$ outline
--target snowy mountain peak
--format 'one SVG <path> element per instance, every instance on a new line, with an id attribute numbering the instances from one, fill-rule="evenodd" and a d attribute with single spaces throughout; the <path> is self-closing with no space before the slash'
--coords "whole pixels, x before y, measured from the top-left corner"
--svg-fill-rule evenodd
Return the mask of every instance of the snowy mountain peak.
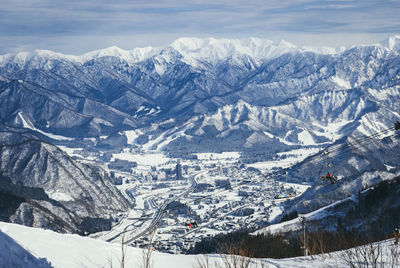
<path id="1" fill-rule="evenodd" d="M 279 47 L 283 47 L 298 48 L 293 44 L 284 40 L 280 40 L 277 46 Z"/>
<path id="2" fill-rule="evenodd" d="M 192 38 L 186 37 L 175 40 L 170 46 L 180 52 L 183 56 L 186 62 L 193 65 L 198 61 L 202 62 L 206 61 L 214 64 L 222 60 L 239 55 L 249 56 L 255 59 L 270 59 L 275 58 L 287 53 L 304 52 L 308 51 L 320 54 L 334 54 L 342 52 L 347 48 L 343 47 L 338 48 L 324 47 L 299 47 L 284 40 L 276 42 L 267 39 L 255 38 L 238 39 Z"/>
<path id="3" fill-rule="evenodd" d="M 37 67 L 41 65 L 48 60 L 58 59 L 59 60 L 65 60 L 77 63 L 83 63 L 95 59 L 103 57 L 117 57 L 125 60 L 131 63 L 139 62 L 158 54 L 162 50 L 159 48 L 147 47 L 139 48 L 135 48 L 131 50 L 125 50 L 120 48 L 116 46 L 112 46 L 107 48 L 93 51 L 83 54 L 79 56 L 71 55 L 67 55 L 60 53 L 55 52 L 48 50 L 42 50 L 38 49 L 31 52 L 19 52 L 15 54 L 10 54 L 0 55 L 0 66 L 3 66 L 10 62 L 17 64 L 22 66 L 28 63 L 33 66 Z"/>
<path id="4" fill-rule="evenodd" d="M 173 42 L 170 46 L 178 51 L 187 58 L 193 58 L 198 60 L 202 60 L 206 59 L 211 62 L 216 62 L 236 54 L 248 55 L 253 57 L 265 59 L 278 56 L 295 50 L 299 50 L 296 46 L 285 41 L 281 41 L 277 43 L 273 43 L 271 40 L 257 38 L 239 39 L 224 39 L 206 38 L 202 39 L 198 38 L 180 38 Z"/>
<path id="5" fill-rule="evenodd" d="M 400 51 L 400 35 L 396 35 L 388 38 L 379 44 L 382 46 L 387 48 L 391 50 L 395 50 Z"/>
<path id="6" fill-rule="evenodd" d="M 177 51 L 187 63 L 194 65 L 205 61 L 213 64 L 231 57 L 246 56 L 256 59 L 270 59 L 275 58 L 287 53 L 304 52 L 308 51 L 320 54 L 335 54 L 343 52 L 346 48 L 344 47 L 337 48 L 325 47 L 300 47 L 283 40 L 276 42 L 266 39 L 252 37 L 244 39 L 228 39 L 184 37 L 176 40 L 166 47 L 151 47 L 151 46 L 126 50 L 120 48 L 114 45 L 107 48 L 92 51 L 78 56 L 72 55 L 67 55 L 47 50 L 36 50 L 32 52 L 22 52 L 0 55 L 0 66 L 3 66 L 10 62 L 23 65 L 34 59 L 36 63 L 43 63 L 42 60 L 53 59 L 65 60 L 79 63 L 83 63 L 93 59 L 104 57 L 118 57 L 130 63 L 137 63 L 158 55 L 170 49 Z M 385 47 L 391 50 L 400 50 L 400 35 L 389 38 L 379 44 L 380 46 Z"/>
<path id="7" fill-rule="evenodd" d="M 3 56 L 4 58 L 4 60 L 2 60 L 2 63 L 6 63 L 8 61 L 12 61 L 18 64 L 24 64 L 27 60 L 31 54 L 32 53 L 26 52 L 19 52 L 15 54 L 8 54 Z"/>
<path id="8" fill-rule="evenodd" d="M 76 56 L 71 55 L 67 55 L 59 53 L 50 50 L 46 50 L 38 49 L 33 52 L 32 57 L 49 58 L 73 58 Z"/>
<path id="9" fill-rule="evenodd" d="M 79 61 L 84 62 L 88 61 L 92 59 L 104 57 L 116 57 L 121 58 L 129 62 L 137 62 L 142 61 L 146 59 L 155 55 L 160 52 L 160 49 L 151 47 L 135 48 L 131 50 L 125 50 L 120 48 L 116 46 L 112 46 L 107 48 L 94 51 L 86 53 L 78 57 L 77 57 Z"/>
<path id="10" fill-rule="evenodd" d="M 115 46 L 110 46 L 110 47 L 98 50 L 84 54 L 85 55 L 95 57 L 112 56 L 125 57 L 129 55 L 129 52 L 118 47 L 114 45 Z"/>

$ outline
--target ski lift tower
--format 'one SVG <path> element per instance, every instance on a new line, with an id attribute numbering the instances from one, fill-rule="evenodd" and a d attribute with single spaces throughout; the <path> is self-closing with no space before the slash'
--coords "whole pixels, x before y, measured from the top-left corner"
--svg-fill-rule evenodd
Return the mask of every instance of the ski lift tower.
<path id="1" fill-rule="evenodd" d="M 285 185 L 287 185 L 287 176 L 288 172 L 286 171 L 284 171 L 285 179 Z"/>
<path id="2" fill-rule="evenodd" d="M 301 215 L 300 220 L 303 227 L 303 244 L 304 252 L 304 256 L 308 256 L 307 249 L 306 244 L 307 246 L 306 237 L 306 219 L 303 215 L 302 217 Z"/>

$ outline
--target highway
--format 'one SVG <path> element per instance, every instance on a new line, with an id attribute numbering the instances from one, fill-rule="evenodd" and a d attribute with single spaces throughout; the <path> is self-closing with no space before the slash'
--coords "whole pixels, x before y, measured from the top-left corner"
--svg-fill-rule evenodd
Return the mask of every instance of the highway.
<path id="1" fill-rule="evenodd" d="M 195 177 L 199 176 L 201 174 L 197 174 L 194 178 L 190 176 L 190 187 L 184 192 L 164 202 L 162 206 L 158 209 L 153 218 L 149 226 L 145 229 L 139 233 L 128 239 L 124 241 L 124 245 L 125 244 L 133 243 L 132 242 L 150 232 L 157 227 L 158 222 L 161 220 L 164 213 L 165 212 L 168 205 L 193 191 L 197 186 L 197 181 L 196 183 Z M 151 207 L 153 207 L 153 201 L 151 198 L 149 201 Z"/>
<path id="2" fill-rule="evenodd" d="M 150 208 L 155 211 L 151 220 L 147 227 L 143 227 L 143 226 L 148 218 L 144 217 L 135 218 L 124 217 L 124 219 L 119 222 L 117 226 L 122 227 L 123 223 L 122 222 L 126 220 L 134 220 L 130 223 L 121 230 L 119 231 L 115 228 L 108 233 L 109 238 L 105 241 L 111 242 L 123 236 L 124 244 L 128 244 L 145 235 L 149 233 L 156 228 L 163 215 L 167 209 L 168 205 L 186 195 L 192 192 L 197 187 L 197 183 L 196 179 L 205 172 L 200 172 L 193 177 L 189 177 L 190 185 L 185 191 L 177 195 L 172 198 L 165 201 L 162 205 L 158 207 L 153 196 L 147 199 L 146 202 L 148 202 Z M 127 188 L 125 193 L 129 196 L 131 200 L 134 200 L 134 196 L 128 194 L 131 189 Z M 146 228 L 140 231 L 138 231 L 143 228 Z M 140 223 L 138 227 L 139 221 Z M 112 235 L 112 237 L 109 236 Z"/>

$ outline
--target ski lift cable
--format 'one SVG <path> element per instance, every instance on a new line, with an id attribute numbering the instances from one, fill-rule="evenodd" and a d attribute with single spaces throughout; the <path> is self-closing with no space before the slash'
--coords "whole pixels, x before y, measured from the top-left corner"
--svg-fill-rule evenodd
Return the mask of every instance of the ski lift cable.
<path id="1" fill-rule="evenodd" d="M 380 136 L 385 134 L 391 131 L 395 130 L 395 127 L 390 127 L 392 128 L 385 129 L 381 131 L 377 132 L 367 136 L 362 136 L 364 137 L 357 138 L 350 136 L 347 137 L 351 137 L 356 141 L 361 141 L 366 140 Z M 338 148 L 339 148 L 344 145 L 342 144 L 338 144 L 330 147 L 330 149 L 325 151 L 327 153 L 333 152 L 334 151 Z"/>
<path id="2" fill-rule="evenodd" d="M 377 140 L 372 139 L 371 138 L 369 142 L 359 142 L 356 140 L 350 142 L 349 140 L 348 145 L 350 147 L 346 149 L 357 151 L 359 148 L 363 148 L 367 147 L 365 145 L 372 143 L 376 144 L 377 142 Z M 391 137 L 396 136 L 396 133 L 394 133 L 392 134 L 385 137 Z M 367 158 L 369 157 L 364 156 Z"/>
<path id="3" fill-rule="evenodd" d="M 365 145 L 367 143 L 363 143 L 366 141 L 368 143 L 372 143 L 373 139 L 382 135 L 386 134 L 391 131 L 396 130 L 394 129 L 396 128 L 392 127 L 376 133 L 360 138 L 353 138 L 352 136 L 348 136 L 354 139 L 352 141 L 357 143 Z M 325 155 L 337 152 L 342 150 L 346 148 L 343 147 L 348 147 L 349 145 L 348 143 L 342 144 L 344 143 L 336 145 L 335 145 L 327 150 L 323 151 Z M 391 135 L 389 136 L 394 136 L 392 135 Z"/>
<path id="4" fill-rule="evenodd" d="M 342 148 L 337 148 L 339 149 L 331 152 L 337 152 L 335 156 L 340 155 L 344 153 L 347 153 L 347 151 L 350 151 L 354 149 L 363 148 L 370 144 L 375 143 L 378 141 L 372 138 L 377 137 L 379 136 L 376 136 L 372 137 L 372 135 L 367 137 L 367 139 L 361 139 L 363 140 L 358 139 L 354 139 L 350 141 L 346 141 L 348 142 L 346 144 L 342 144 Z M 392 137 L 396 135 L 396 133 L 394 133 L 392 134 L 385 137 Z"/>
<path id="5" fill-rule="evenodd" d="M 353 141 L 360 142 L 361 142 L 365 140 L 369 140 L 382 135 L 386 134 L 391 131 L 395 130 L 395 128 L 393 127 L 386 129 L 379 132 L 377 132 L 373 134 L 359 138 L 354 138 L 356 137 L 349 136 L 347 137 L 351 137 L 355 140 Z M 330 153 L 335 151 L 341 147 L 343 146 L 343 144 L 339 144 L 337 145 L 331 146 L 329 150 L 325 151 L 326 153 Z"/>
<path id="6" fill-rule="evenodd" d="M 334 149 L 335 150 L 329 150 L 328 153 L 323 155 L 325 157 L 330 154 L 335 154 L 336 157 L 339 156 L 343 155 L 357 149 L 361 148 L 365 148 L 366 145 L 370 144 L 375 142 L 375 141 L 371 139 L 372 140 L 365 140 L 362 142 L 357 143 L 356 145 L 347 143 L 346 144 L 342 144 Z M 322 156 L 315 156 L 317 157 L 312 157 L 306 162 L 304 162 L 300 163 L 305 165 L 305 166 L 313 164 L 323 163 L 323 162 L 327 160 L 325 158 L 319 159 Z M 396 135 L 397 134 L 393 134 L 386 137 L 391 137 Z"/>
<path id="7" fill-rule="evenodd" d="M 348 148 L 344 148 L 340 153 L 335 154 L 336 157 L 349 153 L 358 149 L 359 148 L 366 148 L 364 147 L 368 144 L 367 143 L 363 143 L 356 146 L 352 146 Z M 371 163 L 371 161 L 368 157 L 364 155 L 367 159 L 367 161 Z M 321 173 L 324 167 L 322 167 L 319 174 L 321 175 Z M 314 161 L 317 163 L 321 163 L 323 160 L 321 161 Z M 395 134 L 391 135 L 387 137 L 395 136 Z M 307 163 L 310 164 L 312 163 Z"/>
<path id="8" fill-rule="evenodd" d="M 265 177 L 269 177 L 278 175 L 278 173 L 286 172 L 291 169 L 298 164 L 302 165 L 306 167 L 312 164 L 318 164 L 322 163 L 327 164 L 327 159 L 325 158 L 331 154 L 335 154 L 336 157 L 350 152 L 359 148 L 363 148 L 369 144 L 376 142 L 375 138 L 388 133 L 391 131 L 400 129 L 400 123 L 396 122 L 394 127 L 392 127 L 358 139 L 353 138 L 353 141 L 358 141 L 358 145 L 350 144 L 347 140 L 348 143 L 335 145 L 327 150 L 325 150 L 321 153 L 317 155 L 311 156 L 303 161 L 295 164 L 287 168 L 280 170 L 277 172 L 270 173 L 265 175 Z M 385 137 L 391 137 L 396 135 L 398 133 L 394 132 L 394 133 Z M 324 167 L 322 166 L 319 173 L 321 173 Z"/>
<path id="9" fill-rule="evenodd" d="M 263 175 L 267 178 L 281 175 L 282 172 L 287 172 L 295 166 L 299 164 L 306 166 L 311 165 L 312 163 L 316 164 L 326 162 L 326 155 L 332 154 L 336 152 L 342 151 L 342 153 L 336 153 L 335 156 L 338 156 L 344 153 L 349 153 L 344 150 L 351 150 L 351 148 L 346 148 L 350 144 L 338 144 L 330 147 L 329 150 L 323 150 L 323 152 L 319 154 L 311 156 L 300 162 L 294 164 L 289 167 Z M 372 139 L 388 133 L 389 132 L 395 130 L 400 129 L 400 123 L 396 122 L 397 126 L 393 127 L 377 132 L 366 137 L 359 138 L 354 140 L 360 141 L 362 144 L 352 148 L 357 148 L 362 147 L 370 143 Z M 396 132 L 392 135 L 388 136 L 389 137 L 396 135 Z"/>
<path id="10" fill-rule="evenodd" d="M 310 165 L 313 163 L 322 163 L 325 161 L 327 155 L 337 152 L 335 156 L 338 156 L 349 152 L 346 150 L 352 150 L 347 142 L 346 144 L 339 144 L 331 146 L 328 150 L 323 150 L 322 154 L 311 156 L 303 161 L 295 164 L 278 172 L 274 172 L 269 174 L 266 174 L 265 177 L 273 176 L 280 172 L 286 172 L 298 164 L 305 165 L 305 166 Z M 353 146 L 353 150 L 358 148 L 363 147 L 368 144 L 376 141 L 372 139 L 388 133 L 391 131 L 400 129 L 400 123 L 396 122 L 395 126 L 375 133 L 358 139 L 354 138 L 353 141 L 357 141 L 359 143 L 357 146 Z M 390 135 L 386 137 L 391 137 L 396 135 L 396 132 Z"/>

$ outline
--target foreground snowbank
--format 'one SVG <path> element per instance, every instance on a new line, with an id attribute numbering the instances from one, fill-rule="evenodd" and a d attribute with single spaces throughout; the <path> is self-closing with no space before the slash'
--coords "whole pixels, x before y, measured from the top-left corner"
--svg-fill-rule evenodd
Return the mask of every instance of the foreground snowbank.
<path id="1" fill-rule="evenodd" d="M 117 244 L 112 244 L 102 241 L 76 235 L 56 233 L 52 231 L 12 224 L 8 223 L 0 222 L 0 267 L 48 267 L 47 263 L 51 263 L 53 267 L 120 267 L 121 255 L 121 246 Z M 258 268 L 261 260 L 266 267 L 346 267 L 346 264 L 339 254 L 329 254 L 331 255 L 317 256 L 312 258 L 294 258 L 277 260 L 273 259 L 258 260 Z M 196 267 L 196 261 L 202 259 L 202 256 L 186 255 L 176 255 L 154 252 L 152 258 L 154 264 L 154 268 L 185 268 Z M 126 257 L 125 267 L 141 267 L 141 262 L 143 254 L 143 250 L 136 248 L 128 247 L 126 253 Z M 219 256 L 214 255 L 209 257 L 210 264 L 220 261 Z M 381 245 L 388 245 L 393 244 L 393 242 L 388 240 Z M 252 267 L 257 267 L 254 261 Z"/>
<path id="2" fill-rule="evenodd" d="M 112 244 L 102 241 L 77 235 L 56 233 L 52 231 L 35 228 L 31 228 L 19 225 L 0 222 L 0 230 L 13 239 L 21 246 L 38 258 L 44 258 L 55 267 L 120 267 L 121 253 L 121 246 L 117 244 Z M 193 256 L 175 255 L 154 252 L 154 268 L 163 267 L 191 267 L 195 258 Z M 126 267 L 135 267 L 141 263 L 142 255 L 142 250 L 137 248 L 128 247 L 126 254 Z M 0 259 L 0 267 L 7 263 L 6 256 L 0 255 L 3 259 Z M 6 241 L 1 241 L 1 243 L 9 243 Z M 10 254 L 9 258 L 14 258 Z"/>

